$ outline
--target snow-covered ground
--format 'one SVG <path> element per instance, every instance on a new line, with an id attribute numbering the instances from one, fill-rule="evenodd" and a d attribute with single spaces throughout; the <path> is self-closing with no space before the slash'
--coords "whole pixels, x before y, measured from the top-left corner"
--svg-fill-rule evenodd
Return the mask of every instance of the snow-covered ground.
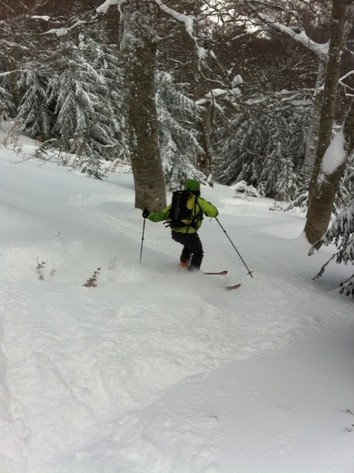
<path id="1" fill-rule="evenodd" d="M 222 277 L 177 272 L 180 249 L 162 224 L 146 223 L 142 262 L 139 263 L 143 223 L 140 210 L 134 208 L 133 178 L 126 174 L 110 174 L 106 181 L 96 181 L 51 163 L 29 160 L 21 162 L 12 151 L 1 149 L 0 160 L 0 473 L 354 473 L 354 303 L 338 293 L 338 284 L 352 273 L 353 268 L 330 265 L 321 280 L 312 280 L 333 249 L 326 248 L 308 258 L 309 246 L 302 235 L 304 214 L 272 212 L 270 199 L 237 200 L 229 187 L 203 188 L 203 195 L 220 209 L 219 220 L 253 272 L 253 280 L 216 221 L 206 219 L 200 233 L 206 254 L 203 265 L 205 271 L 228 269 L 229 275 Z M 229 292 L 223 288 L 226 283 L 242 282 L 241 289 Z M 97 287 L 83 286 L 98 270 Z M 29 152 L 34 144 L 25 139 L 21 153 Z"/>

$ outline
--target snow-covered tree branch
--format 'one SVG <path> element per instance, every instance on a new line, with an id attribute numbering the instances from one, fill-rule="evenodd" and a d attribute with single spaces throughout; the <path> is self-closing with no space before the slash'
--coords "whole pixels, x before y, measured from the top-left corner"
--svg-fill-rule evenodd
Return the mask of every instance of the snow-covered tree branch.
<path id="1" fill-rule="evenodd" d="M 304 29 L 299 30 L 299 28 L 293 28 L 272 20 L 265 15 L 259 11 L 253 9 L 255 17 L 259 20 L 261 24 L 265 25 L 269 28 L 273 30 L 286 35 L 290 37 L 310 50 L 318 56 L 322 60 L 328 58 L 329 44 L 329 40 L 325 43 L 321 44 L 314 41 L 307 35 Z"/>

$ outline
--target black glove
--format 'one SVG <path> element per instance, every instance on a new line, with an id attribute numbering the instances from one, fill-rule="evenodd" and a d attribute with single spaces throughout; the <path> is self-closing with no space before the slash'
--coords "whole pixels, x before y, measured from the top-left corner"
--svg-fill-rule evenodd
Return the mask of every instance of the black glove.
<path id="1" fill-rule="evenodd" d="M 142 216 L 143 218 L 147 218 L 149 216 L 150 212 L 146 207 L 143 209 Z"/>

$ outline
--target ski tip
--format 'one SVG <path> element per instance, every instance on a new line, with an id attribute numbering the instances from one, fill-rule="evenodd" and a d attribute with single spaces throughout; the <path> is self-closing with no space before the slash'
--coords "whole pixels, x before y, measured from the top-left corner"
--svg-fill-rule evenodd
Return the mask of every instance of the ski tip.
<path id="1" fill-rule="evenodd" d="M 242 285 L 239 283 L 237 284 L 236 284 L 228 286 L 225 287 L 226 290 L 232 290 L 237 289 Z"/>

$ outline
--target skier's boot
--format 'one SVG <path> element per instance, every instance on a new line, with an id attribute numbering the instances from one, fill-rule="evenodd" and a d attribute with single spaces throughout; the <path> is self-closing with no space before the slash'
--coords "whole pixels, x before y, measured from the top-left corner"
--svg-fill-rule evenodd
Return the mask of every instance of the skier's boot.
<path id="1" fill-rule="evenodd" d="M 179 269 L 182 270 L 188 270 L 189 268 L 189 263 L 186 261 L 180 261 L 179 265 Z"/>

